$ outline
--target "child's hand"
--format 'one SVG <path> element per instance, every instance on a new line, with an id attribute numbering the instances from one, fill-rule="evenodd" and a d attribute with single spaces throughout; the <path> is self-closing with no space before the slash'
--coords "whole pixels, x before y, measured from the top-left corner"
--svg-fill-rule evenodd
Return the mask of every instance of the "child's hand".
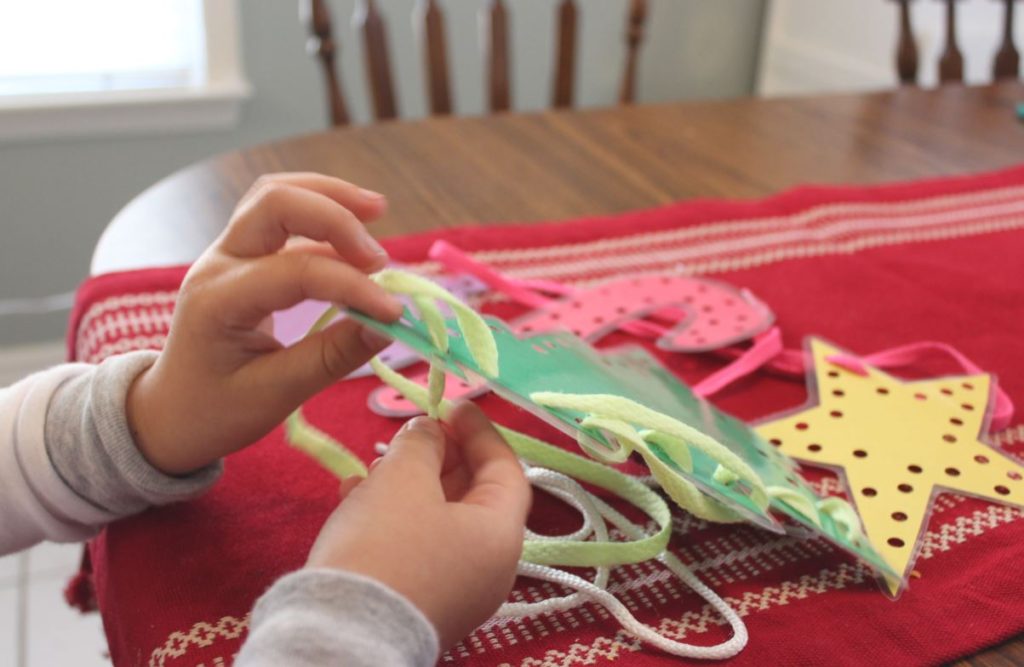
<path id="1" fill-rule="evenodd" d="M 365 575 L 385 583 L 415 604 L 436 627 L 442 649 L 452 646 L 489 617 L 506 598 L 514 582 L 516 565 L 522 550 L 524 526 L 531 499 L 530 487 L 513 452 L 479 409 L 468 402 L 453 409 L 448 436 L 440 424 L 423 416 L 410 420 L 395 437 L 386 455 L 373 464 L 368 478 L 353 487 L 347 482 L 348 495 L 327 521 L 311 551 L 307 566 L 337 568 Z"/>
<path id="2" fill-rule="evenodd" d="M 261 178 L 241 200 L 224 232 L 190 269 L 182 286 L 167 343 L 157 362 L 135 381 L 128 398 L 128 419 L 141 452 L 156 467 L 170 474 L 186 474 L 261 438 L 307 398 L 358 367 L 387 344 L 382 338 L 370 333 L 348 318 L 286 349 L 269 334 L 269 315 L 309 297 L 353 307 L 381 320 L 393 321 L 401 315 L 402 305 L 365 275 L 384 266 L 388 256 L 364 229 L 363 222 L 379 217 L 387 206 L 383 197 L 338 179 L 315 174 L 281 174 Z M 289 236 L 300 236 L 318 242 L 289 243 Z"/>

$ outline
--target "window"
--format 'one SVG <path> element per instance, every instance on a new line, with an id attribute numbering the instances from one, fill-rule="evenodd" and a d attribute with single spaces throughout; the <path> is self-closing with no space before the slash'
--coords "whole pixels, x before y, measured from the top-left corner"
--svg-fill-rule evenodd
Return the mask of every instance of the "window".
<path id="1" fill-rule="evenodd" d="M 249 92 L 238 62 L 237 0 L 0 0 L 0 139 L 12 140 L 63 135 L 223 126 L 235 123 L 240 102 Z"/>

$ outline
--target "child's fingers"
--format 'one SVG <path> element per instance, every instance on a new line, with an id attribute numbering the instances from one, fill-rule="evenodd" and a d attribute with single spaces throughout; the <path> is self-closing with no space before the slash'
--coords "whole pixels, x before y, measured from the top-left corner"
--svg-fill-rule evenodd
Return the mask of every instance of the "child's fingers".
<path id="1" fill-rule="evenodd" d="M 351 211 L 330 198 L 319 193 L 285 184 L 278 183 L 265 186 L 239 209 L 218 242 L 222 252 L 238 257 L 256 257 L 275 253 L 283 247 L 292 234 L 330 243 L 342 258 L 365 271 L 381 269 L 387 260 L 387 254 Z"/>
<path id="2" fill-rule="evenodd" d="M 388 339 L 372 337 L 360 323 L 352 319 L 343 319 L 322 331 L 307 337 L 288 347 L 251 361 L 251 371 L 255 377 L 272 379 L 275 394 L 288 404 L 283 409 L 287 412 L 308 398 L 357 369 L 390 343 Z"/>
<path id="3" fill-rule="evenodd" d="M 462 456 L 471 474 L 471 486 L 463 498 L 463 502 L 499 509 L 520 521 L 525 521 L 531 500 L 530 488 L 515 454 L 479 408 L 470 402 L 462 402 L 455 407 L 450 416 L 450 422 L 454 437 L 462 449 Z"/>
<path id="4" fill-rule="evenodd" d="M 208 294 L 217 289 L 216 303 L 211 304 L 217 316 L 240 328 L 252 328 L 274 311 L 285 309 L 305 299 L 316 299 L 354 308 L 378 320 L 393 321 L 400 317 L 403 309 L 401 302 L 358 270 L 345 263 L 316 255 L 278 254 L 247 263 L 223 276 L 209 288 Z"/>
<path id="5" fill-rule="evenodd" d="M 364 481 L 364 478 L 357 475 L 354 475 L 349 477 L 342 479 L 339 486 L 339 499 L 343 501 L 358 485 Z"/>
<path id="6" fill-rule="evenodd" d="M 408 421 L 393 438 L 387 453 L 375 471 L 376 477 L 386 484 L 393 484 L 407 492 L 414 489 L 420 493 L 429 494 L 423 499 L 445 500 L 440 481 L 445 449 L 445 431 L 438 422 L 425 416 L 418 416 Z"/>
<path id="7" fill-rule="evenodd" d="M 333 246 L 328 243 L 315 241 L 301 237 L 292 237 L 286 243 L 280 252 L 283 254 L 313 254 L 338 260 L 342 259 Z"/>
<path id="8" fill-rule="evenodd" d="M 349 210 L 358 218 L 364 222 L 369 222 L 381 216 L 387 208 L 386 198 L 379 193 L 367 190 L 339 178 L 313 172 L 285 172 L 261 176 L 242 197 L 238 205 L 240 207 L 257 194 L 261 189 L 273 184 L 284 184 L 302 188 L 317 192 L 332 199 Z"/>

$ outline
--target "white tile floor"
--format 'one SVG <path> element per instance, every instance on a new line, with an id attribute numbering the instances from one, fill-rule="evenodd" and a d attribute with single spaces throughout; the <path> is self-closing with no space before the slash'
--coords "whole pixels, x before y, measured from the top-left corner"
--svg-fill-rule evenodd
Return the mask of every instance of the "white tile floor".
<path id="1" fill-rule="evenodd" d="M 18 667 L 20 659 L 18 655 L 22 652 L 18 642 L 19 630 L 19 623 L 18 594 L 16 588 L 0 584 L 0 667 Z"/>
<path id="2" fill-rule="evenodd" d="M 0 667 L 48 667 L 60 665 L 74 665 L 78 667 L 111 667 L 106 652 L 106 644 L 99 615 L 94 613 L 84 615 L 68 606 L 64 600 L 63 591 L 68 580 L 77 570 L 81 552 L 81 545 L 44 544 L 20 554 L 0 558 Z"/>

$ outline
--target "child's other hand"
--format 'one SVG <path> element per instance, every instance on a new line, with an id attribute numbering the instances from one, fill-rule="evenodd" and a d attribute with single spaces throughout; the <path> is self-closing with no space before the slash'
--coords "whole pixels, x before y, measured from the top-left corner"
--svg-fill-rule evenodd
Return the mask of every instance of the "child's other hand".
<path id="1" fill-rule="evenodd" d="M 158 361 L 135 382 L 128 396 L 128 419 L 141 452 L 155 466 L 169 474 L 183 474 L 199 468 L 262 437 L 307 398 L 358 367 L 387 344 L 380 337 L 366 333 L 356 321 L 346 319 L 286 349 L 269 334 L 270 314 L 310 298 L 351 306 L 383 321 L 393 321 L 401 315 L 402 305 L 365 275 L 385 266 L 387 255 L 365 230 L 363 223 L 379 217 L 387 206 L 384 197 L 338 179 L 316 174 L 297 173 L 263 176 L 242 199 L 223 233 L 190 269 L 181 287 L 167 344 Z M 297 243 L 289 237 L 306 237 Z"/>
<path id="2" fill-rule="evenodd" d="M 342 485 L 349 491 L 341 504 L 328 519 L 310 553 L 307 566 L 335 568 L 369 576 L 388 585 L 414 603 L 436 627 L 442 650 L 449 648 L 492 615 L 507 596 L 515 580 L 515 568 L 522 549 L 525 522 L 531 499 L 530 487 L 513 452 L 477 406 L 463 402 L 452 411 L 448 435 L 440 424 L 423 416 L 412 420 L 395 436 L 387 454 L 376 462 L 366 480 Z"/>

